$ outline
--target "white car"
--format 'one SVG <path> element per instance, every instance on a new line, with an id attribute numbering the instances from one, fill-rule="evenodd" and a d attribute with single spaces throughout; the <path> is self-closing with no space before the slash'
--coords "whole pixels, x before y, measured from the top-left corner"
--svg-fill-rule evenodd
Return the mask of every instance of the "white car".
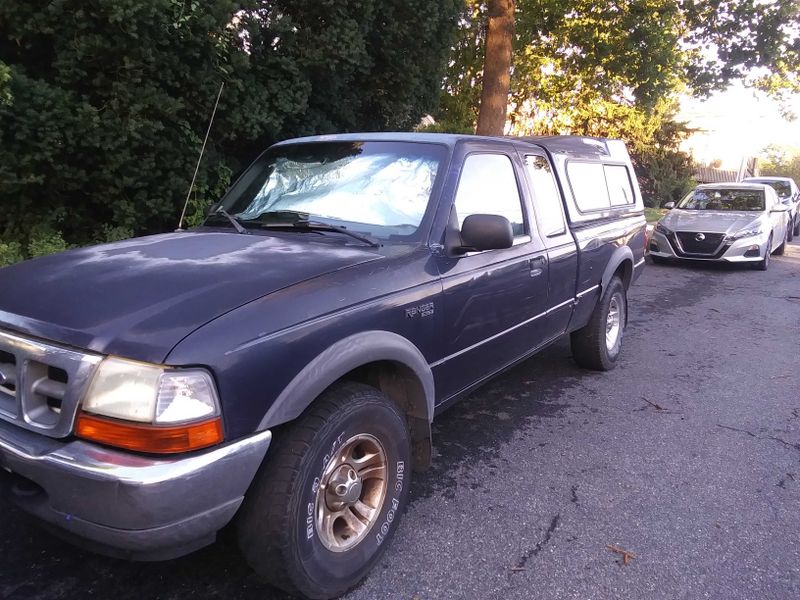
<path id="1" fill-rule="evenodd" d="M 771 186 L 776 192 L 781 202 L 790 208 L 790 231 L 787 239 L 791 241 L 794 236 L 800 236 L 800 189 L 792 178 L 787 177 L 769 176 L 759 176 L 761 177 L 746 178 L 742 181 L 746 182 L 766 184 Z"/>
<path id="2" fill-rule="evenodd" d="M 677 204 L 667 203 L 664 207 L 672 209 L 656 225 L 648 245 L 654 263 L 669 260 L 695 260 L 752 263 L 754 267 L 763 270 L 768 268 L 771 254 L 783 254 L 789 230 L 788 223 L 789 207 L 781 203 L 774 189 L 768 185 L 751 183 L 721 183 L 698 186 Z"/>

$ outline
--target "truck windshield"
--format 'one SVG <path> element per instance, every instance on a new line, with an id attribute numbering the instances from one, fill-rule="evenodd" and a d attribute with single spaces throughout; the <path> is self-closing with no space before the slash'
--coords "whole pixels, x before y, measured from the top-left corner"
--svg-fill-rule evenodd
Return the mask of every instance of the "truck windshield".
<path id="1" fill-rule="evenodd" d="M 765 196 L 763 191 L 746 189 L 705 189 L 699 188 L 691 192 L 678 204 L 677 208 L 685 210 L 742 211 L 765 211 Z"/>
<path id="2" fill-rule="evenodd" d="M 279 146 L 264 153 L 235 184 L 222 201 L 222 208 L 232 215 L 245 227 L 256 227 L 302 219 L 332 224 L 380 238 L 407 237 L 415 234 L 426 212 L 436 176 L 446 151 L 445 146 L 415 142 L 317 142 Z"/>

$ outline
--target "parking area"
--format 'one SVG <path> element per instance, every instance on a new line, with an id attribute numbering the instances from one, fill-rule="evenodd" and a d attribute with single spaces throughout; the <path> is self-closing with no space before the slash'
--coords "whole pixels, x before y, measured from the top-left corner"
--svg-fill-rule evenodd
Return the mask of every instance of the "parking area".
<path id="1" fill-rule="evenodd" d="M 795 242 L 763 272 L 727 266 L 650 265 L 629 294 L 630 319 L 618 368 L 610 373 L 587 373 L 574 366 L 565 341 L 490 383 L 440 417 L 435 425 L 436 467 L 414 481 L 411 505 L 388 552 L 365 583 L 348 595 L 348 599 L 549 598 L 800 598 L 800 243 Z M 107 559 L 78 550 L 44 533 L 10 504 L 0 506 L 0 598 L 45 599 L 88 597 L 124 599 L 173 598 L 277 599 L 285 597 L 260 584 L 242 562 L 230 538 L 186 558 L 165 563 L 139 564 Z M 610 546 L 630 553 L 628 565 Z"/>

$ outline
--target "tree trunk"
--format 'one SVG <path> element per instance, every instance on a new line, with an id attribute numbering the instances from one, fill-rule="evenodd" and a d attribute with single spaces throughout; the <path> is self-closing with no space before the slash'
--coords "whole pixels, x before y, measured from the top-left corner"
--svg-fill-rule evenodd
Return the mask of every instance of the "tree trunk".
<path id="1" fill-rule="evenodd" d="M 496 136 L 503 135 L 505 126 L 510 80 L 510 73 L 515 22 L 515 0 L 489 0 L 485 54 L 480 107 L 476 132 L 479 135 L 489 135 Z"/>

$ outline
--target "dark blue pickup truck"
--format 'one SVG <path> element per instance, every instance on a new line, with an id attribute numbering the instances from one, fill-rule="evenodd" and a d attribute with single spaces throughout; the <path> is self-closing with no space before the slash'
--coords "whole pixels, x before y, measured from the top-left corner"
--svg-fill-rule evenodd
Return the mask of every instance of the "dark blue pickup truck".
<path id="1" fill-rule="evenodd" d="M 353 134 L 294 139 L 271 147 L 241 176 L 198 228 L 64 252 L 0 269 L 0 481 L 8 497 L 57 532 L 95 550 L 132 559 L 169 559 L 213 542 L 218 531 L 230 523 L 237 530 L 243 556 L 269 583 L 311 598 L 336 597 L 361 580 L 387 546 L 406 504 L 413 470 L 426 467 L 431 457 L 431 422 L 437 414 L 482 383 L 564 335 L 570 335 L 575 362 L 593 370 L 614 368 L 627 318 L 627 290 L 643 268 L 645 241 L 643 203 L 627 151 L 620 141 L 571 137 L 507 138 L 425 134 Z"/>

